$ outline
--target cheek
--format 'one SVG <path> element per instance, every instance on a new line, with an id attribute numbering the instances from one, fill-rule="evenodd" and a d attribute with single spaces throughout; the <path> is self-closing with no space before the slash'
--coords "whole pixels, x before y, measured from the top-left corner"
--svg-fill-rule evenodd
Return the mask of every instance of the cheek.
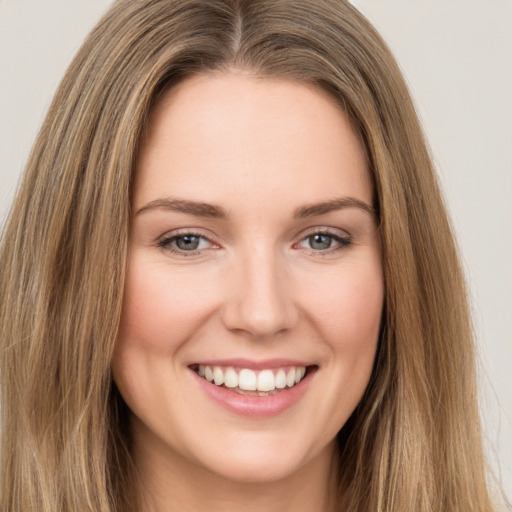
<path id="1" fill-rule="evenodd" d="M 323 433 L 322 442 L 333 439 L 344 425 L 359 403 L 369 382 L 373 367 L 378 343 L 384 296 L 384 286 L 379 253 L 376 249 L 370 256 L 358 253 L 357 258 L 347 259 L 341 264 L 334 267 L 328 267 L 302 282 L 300 291 L 304 306 L 303 310 L 314 329 L 312 333 L 322 354 L 320 361 L 320 374 L 323 393 L 315 398 L 315 420 L 311 420 L 311 429 L 320 429 Z"/>
<path id="2" fill-rule="evenodd" d="M 129 345 L 136 345 L 142 350 L 160 352 L 173 353 L 202 322 L 206 321 L 213 304 L 214 298 L 213 290 L 204 287 L 205 276 L 173 269 L 171 273 L 165 263 L 138 262 L 135 256 L 130 263 L 126 283 L 118 345 L 120 349 Z"/>
<path id="3" fill-rule="evenodd" d="M 141 251 L 134 250 L 131 255 L 126 279 L 123 306 L 119 331 L 112 363 L 112 369 L 115 381 L 130 409 L 147 424 L 158 421 L 158 415 L 155 411 L 165 410 L 162 404 L 179 404 L 183 397 L 168 390 L 174 390 L 181 365 L 180 351 L 195 334 L 206 325 L 215 307 L 213 290 L 206 288 L 202 294 L 198 292 L 207 280 L 207 276 L 201 275 L 174 268 L 171 273 L 165 261 L 154 261 Z"/>
<path id="4" fill-rule="evenodd" d="M 325 340 L 329 340 L 332 349 L 358 352 L 366 348 L 373 349 L 376 345 L 380 328 L 384 296 L 384 287 L 380 263 L 354 267 L 348 266 L 330 276 L 322 290 L 310 296 L 310 310 L 316 324 L 323 334 Z"/>

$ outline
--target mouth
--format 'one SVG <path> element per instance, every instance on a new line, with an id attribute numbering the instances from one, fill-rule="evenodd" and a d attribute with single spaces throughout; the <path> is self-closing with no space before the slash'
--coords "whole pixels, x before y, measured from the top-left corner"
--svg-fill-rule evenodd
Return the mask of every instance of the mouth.
<path id="1" fill-rule="evenodd" d="M 264 368 L 259 370 L 255 370 L 248 368 L 229 366 L 198 364 L 194 364 L 189 367 L 200 377 L 220 388 L 243 395 L 261 397 L 272 396 L 293 388 L 317 368 L 315 365 L 305 366 L 285 366 L 277 368 Z"/>

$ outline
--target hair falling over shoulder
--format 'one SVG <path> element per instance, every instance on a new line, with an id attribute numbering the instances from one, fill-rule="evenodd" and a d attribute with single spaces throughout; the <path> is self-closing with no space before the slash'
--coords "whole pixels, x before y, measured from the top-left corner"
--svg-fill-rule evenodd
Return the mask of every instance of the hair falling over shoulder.
<path id="1" fill-rule="evenodd" d="M 118 0 L 94 28 L 71 64 L 55 96 L 36 141 L 1 240 L 0 257 L 1 415 L 1 483 L 0 509 L 6 512 L 136 512 L 136 471 L 131 461 L 127 409 L 112 382 L 110 364 L 119 324 L 126 264 L 132 172 L 139 139 L 157 95 L 188 75 L 231 69 L 246 70 L 260 76 L 278 76 L 316 85 L 328 91 L 348 113 L 365 146 L 378 206 L 386 291 L 382 333 L 372 379 L 361 403 L 339 435 L 339 510 L 363 512 L 486 512 L 495 510 L 488 491 L 477 406 L 473 339 L 464 281 L 452 232 L 420 125 L 401 73 L 386 45 L 366 19 L 346 1 L 331 0 Z"/>

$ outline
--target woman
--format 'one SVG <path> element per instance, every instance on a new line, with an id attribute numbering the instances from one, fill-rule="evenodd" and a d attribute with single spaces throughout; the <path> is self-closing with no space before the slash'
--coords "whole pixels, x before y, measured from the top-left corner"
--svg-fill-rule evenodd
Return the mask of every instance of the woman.
<path id="1" fill-rule="evenodd" d="M 418 121 L 399 70 L 382 40 L 357 10 L 342 2 L 118 1 L 95 28 L 76 57 L 56 95 L 27 166 L 25 177 L 3 236 L 1 257 L 2 401 L 2 510 L 195 510 L 201 508 L 259 510 L 493 510 L 486 486 L 475 392 L 472 339 L 463 282 L 450 229 Z"/>

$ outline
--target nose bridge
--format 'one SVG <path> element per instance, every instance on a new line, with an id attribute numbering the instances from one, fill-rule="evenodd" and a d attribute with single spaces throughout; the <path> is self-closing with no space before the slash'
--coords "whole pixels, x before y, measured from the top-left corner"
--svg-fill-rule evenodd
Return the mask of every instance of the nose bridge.
<path id="1" fill-rule="evenodd" d="M 226 310 L 225 322 L 230 329 L 246 331 L 257 337 L 269 336 L 293 327 L 298 317 L 290 292 L 286 268 L 279 252 L 269 244 L 257 243 L 247 247 L 237 259 L 236 268 L 233 274 L 232 292 Z"/>

